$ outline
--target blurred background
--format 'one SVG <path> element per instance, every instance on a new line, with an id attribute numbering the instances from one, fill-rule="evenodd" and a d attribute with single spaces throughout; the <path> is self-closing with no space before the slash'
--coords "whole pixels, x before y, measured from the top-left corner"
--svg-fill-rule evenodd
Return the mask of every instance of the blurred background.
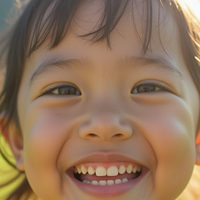
<path id="1" fill-rule="evenodd" d="M 14 2 L 13 0 L 0 0 L 0 29 L 1 31 L 5 29 L 6 27 L 6 18 L 8 15 L 9 12 L 10 14 L 10 10 Z"/>

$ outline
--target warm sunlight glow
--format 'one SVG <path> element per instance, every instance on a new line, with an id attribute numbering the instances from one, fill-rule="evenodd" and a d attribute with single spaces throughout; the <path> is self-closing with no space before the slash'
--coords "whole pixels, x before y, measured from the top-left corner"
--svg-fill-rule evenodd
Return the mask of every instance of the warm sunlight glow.
<path id="1" fill-rule="evenodd" d="M 196 23 L 200 23 L 200 1 L 198 0 L 177 0 L 177 3 L 181 5 L 185 10 L 186 13 L 193 17 L 193 19 L 195 22 Z"/>

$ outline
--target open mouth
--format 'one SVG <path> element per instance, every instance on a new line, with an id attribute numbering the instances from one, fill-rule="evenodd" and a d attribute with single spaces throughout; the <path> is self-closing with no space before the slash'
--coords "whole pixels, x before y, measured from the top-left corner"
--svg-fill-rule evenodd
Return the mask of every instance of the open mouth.
<path id="1" fill-rule="evenodd" d="M 126 164 L 122 163 L 112 164 L 104 164 L 104 166 L 92 163 L 93 164 L 82 164 L 74 167 L 73 170 L 73 174 L 75 178 L 79 181 L 83 183 L 92 185 L 97 186 L 105 186 L 116 185 L 126 183 L 133 180 L 139 178 L 142 173 L 142 166 L 130 163 L 126 163 Z"/>
<path id="2" fill-rule="evenodd" d="M 66 171 L 67 176 L 71 179 L 66 179 L 74 184 L 79 189 L 91 196 L 96 197 L 100 197 L 105 198 L 113 197 L 113 198 L 117 196 L 122 195 L 138 187 L 141 182 L 145 180 L 146 175 L 150 170 L 146 167 L 133 161 L 128 157 L 118 154 L 93 154 L 79 161 L 79 165 L 78 163 L 73 166 Z M 116 161 L 120 159 L 122 161 Z"/>

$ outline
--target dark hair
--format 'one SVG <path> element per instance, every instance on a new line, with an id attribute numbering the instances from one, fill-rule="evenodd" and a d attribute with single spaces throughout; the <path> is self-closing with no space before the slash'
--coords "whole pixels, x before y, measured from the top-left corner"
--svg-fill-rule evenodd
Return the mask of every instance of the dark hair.
<path id="1" fill-rule="evenodd" d="M 5 44 L 7 48 L 2 51 L 6 57 L 6 76 L 2 92 L 0 96 L 0 113 L 5 112 L 7 122 L 4 127 L 5 128 L 11 121 L 16 123 L 16 125 L 20 133 L 20 126 L 18 121 L 17 104 L 17 96 L 26 60 L 36 50 L 50 38 L 48 46 L 49 49 L 56 47 L 61 42 L 68 30 L 76 12 L 80 5 L 85 0 L 31 0 L 21 16 L 11 31 Z M 194 23 L 194 21 L 188 12 L 184 12 L 180 4 L 174 0 L 174 1 L 163 0 L 160 4 L 164 4 L 171 12 L 174 16 L 180 31 L 180 36 L 182 51 L 187 66 L 192 76 L 199 93 L 200 93 L 200 70 L 198 61 L 199 55 L 199 25 Z M 89 37 L 91 41 L 96 42 L 103 40 L 107 40 L 108 47 L 111 47 L 109 38 L 112 31 L 118 23 L 127 7 L 129 3 L 134 4 L 135 0 L 104 0 L 105 5 L 101 20 L 97 29 L 85 35 L 81 35 L 80 37 Z M 150 47 L 152 30 L 153 12 L 153 5 L 152 0 L 143 0 L 146 10 L 146 28 L 144 38 L 138 36 L 143 43 L 143 53 L 145 54 Z M 22 198 L 26 199 L 33 194 L 33 193 L 25 176 L 21 184 L 6 198 L 9 200 L 18 200 Z M 14 165 L 8 158 L 1 148 L 0 153 L 7 162 L 14 167 Z M 0 186 L 1 187 L 8 185 L 24 173 L 19 171 L 18 175 L 8 182 Z M 47 10 L 51 11 L 47 14 Z"/>

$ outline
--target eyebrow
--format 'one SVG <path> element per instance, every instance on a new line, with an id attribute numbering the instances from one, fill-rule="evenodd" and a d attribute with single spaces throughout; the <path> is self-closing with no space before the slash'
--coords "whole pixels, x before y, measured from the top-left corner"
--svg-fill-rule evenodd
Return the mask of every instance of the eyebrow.
<path id="1" fill-rule="evenodd" d="M 68 59 L 60 60 L 50 59 L 39 64 L 37 68 L 31 77 L 30 82 L 31 85 L 33 83 L 36 78 L 45 72 L 53 69 L 62 68 L 83 68 L 83 66 L 81 60 L 77 59 Z M 165 59 L 161 58 L 160 58 L 139 57 L 131 56 L 126 59 L 125 60 L 126 63 L 131 63 L 131 67 L 133 66 L 132 64 L 133 62 L 134 66 L 140 67 L 141 66 L 151 65 L 160 66 L 158 67 L 164 69 L 168 70 L 172 70 L 175 75 L 182 77 L 183 77 L 181 73 L 174 64 L 170 62 Z M 87 65 L 87 67 L 91 67 L 91 65 Z M 130 65 L 127 65 L 128 68 L 130 68 Z M 122 59 L 123 61 L 124 64 L 124 59 Z"/>
<path id="2" fill-rule="evenodd" d="M 47 71 L 52 70 L 50 69 L 65 68 L 72 68 L 70 67 L 76 68 L 81 66 L 81 61 L 77 59 L 73 59 L 59 60 L 51 59 L 47 61 L 45 61 L 39 64 L 37 68 L 31 77 L 30 82 L 31 85 L 33 83 L 36 78 Z"/>
<path id="3" fill-rule="evenodd" d="M 130 57 L 132 63 L 138 63 L 138 67 L 139 66 L 154 65 L 159 67 L 160 68 L 165 70 L 169 70 L 173 72 L 176 76 L 178 76 L 182 78 L 183 76 L 182 74 L 173 63 L 163 58 L 155 57 L 157 58 L 145 57 Z"/>

